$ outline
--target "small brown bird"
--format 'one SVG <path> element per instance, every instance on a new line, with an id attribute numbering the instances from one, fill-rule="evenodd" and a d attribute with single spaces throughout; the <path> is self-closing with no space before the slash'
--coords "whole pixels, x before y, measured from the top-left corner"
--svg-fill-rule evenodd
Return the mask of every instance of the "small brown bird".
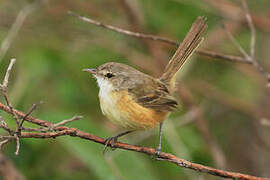
<path id="1" fill-rule="evenodd" d="M 84 69 L 83 71 L 90 73 L 97 79 L 97 82 L 100 89 L 99 93 L 99 97 L 102 113 L 106 116 L 113 122 L 127 129 L 127 131 L 112 137 L 106 139 L 104 150 L 104 153 L 108 145 L 112 147 L 119 137 L 120 137 L 136 130 L 142 130 L 151 128 L 158 124 L 160 125 L 160 134 L 159 145 L 156 151 L 157 156 L 161 151 L 162 127 L 163 122 L 171 111 L 175 109 L 178 103 L 172 95 L 175 84 L 175 76 L 177 72 L 188 58 L 192 55 L 195 50 L 203 40 L 201 36 L 207 26 L 204 18 L 198 17 L 196 21 L 193 24 L 191 28 L 166 67 L 164 72 L 160 78 L 155 78 L 139 71 L 127 65 L 113 62 L 106 63 L 95 69 Z"/>

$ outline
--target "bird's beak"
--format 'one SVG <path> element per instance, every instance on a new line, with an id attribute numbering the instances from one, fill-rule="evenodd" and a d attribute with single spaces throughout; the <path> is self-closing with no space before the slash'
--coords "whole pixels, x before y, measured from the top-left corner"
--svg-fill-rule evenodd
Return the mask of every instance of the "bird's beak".
<path id="1" fill-rule="evenodd" d="M 93 68 L 89 68 L 91 69 L 83 69 L 84 72 L 86 72 L 90 73 L 94 75 L 97 73 L 97 69 Z"/>

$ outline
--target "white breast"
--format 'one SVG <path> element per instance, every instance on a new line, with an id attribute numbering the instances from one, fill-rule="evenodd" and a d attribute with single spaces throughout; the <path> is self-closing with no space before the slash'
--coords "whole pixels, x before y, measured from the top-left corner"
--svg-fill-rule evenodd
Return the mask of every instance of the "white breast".
<path id="1" fill-rule="evenodd" d="M 118 110 L 116 106 L 119 99 L 118 100 L 116 96 L 112 97 L 112 96 L 114 89 L 111 83 L 107 80 L 101 77 L 95 77 L 97 78 L 97 82 L 100 89 L 99 92 L 100 106 L 103 114 L 109 118 L 113 123 L 123 126 L 128 126 L 129 124 L 127 116 L 127 113 L 123 112 Z"/>
<path id="2" fill-rule="evenodd" d="M 99 98 L 105 101 L 110 104 L 114 103 L 110 101 L 112 101 L 112 100 L 109 96 L 109 94 L 113 91 L 113 87 L 111 83 L 107 80 L 101 77 L 96 76 L 97 82 L 100 90 L 99 91 Z"/>
<path id="3" fill-rule="evenodd" d="M 99 76 L 96 77 L 99 88 L 99 94 L 100 106 L 103 114 L 109 118 L 109 119 L 114 121 L 118 119 L 119 115 L 118 114 L 114 109 L 117 103 L 118 99 L 112 98 L 111 96 L 112 92 L 114 89 L 112 84 L 107 80 L 101 77 L 97 77 Z"/>

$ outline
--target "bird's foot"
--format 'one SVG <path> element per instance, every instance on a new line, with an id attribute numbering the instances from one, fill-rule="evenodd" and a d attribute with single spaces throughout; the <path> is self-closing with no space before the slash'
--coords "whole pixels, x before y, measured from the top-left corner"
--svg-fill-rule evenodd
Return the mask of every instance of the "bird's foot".
<path id="1" fill-rule="evenodd" d="M 161 152 L 161 148 L 159 147 L 157 148 L 156 149 L 155 154 L 158 158 Z"/>
<path id="2" fill-rule="evenodd" d="M 112 151 L 116 149 L 114 146 L 118 139 L 118 136 L 113 136 L 115 137 L 110 137 L 106 139 L 105 138 L 105 143 L 103 151 L 103 154 L 105 154 L 108 147 L 109 146 L 110 146 Z"/>
<path id="3" fill-rule="evenodd" d="M 155 149 L 155 152 L 153 156 L 152 154 L 152 158 L 155 160 L 160 160 L 161 148 L 159 147 Z"/>

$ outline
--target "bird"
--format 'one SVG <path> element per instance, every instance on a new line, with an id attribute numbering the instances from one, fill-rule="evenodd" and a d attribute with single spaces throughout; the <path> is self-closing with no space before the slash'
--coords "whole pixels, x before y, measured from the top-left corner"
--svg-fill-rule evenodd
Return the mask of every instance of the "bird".
<path id="1" fill-rule="evenodd" d="M 118 138 L 137 130 L 147 130 L 159 125 L 159 143 L 155 153 L 157 156 L 161 153 L 162 135 L 162 131 L 163 123 L 170 113 L 176 109 L 178 104 L 177 101 L 173 95 L 175 88 L 176 74 L 186 61 L 195 51 L 204 39 L 202 35 L 207 27 L 206 18 L 199 16 L 192 25 L 189 31 L 170 60 L 161 76 L 158 78 L 153 77 L 125 64 L 114 62 L 109 62 L 101 65 L 96 68 L 91 68 L 83 69 L 84 72 L 88 72 L 95 77 L 99 88 L 99 98 L 101 111 L 107 118 L 117 125 L 123 127 L 126 131 L 112 137 L 106 138 L 103 152 L 104 153 L 109 145 L 112 149 Z"/>

